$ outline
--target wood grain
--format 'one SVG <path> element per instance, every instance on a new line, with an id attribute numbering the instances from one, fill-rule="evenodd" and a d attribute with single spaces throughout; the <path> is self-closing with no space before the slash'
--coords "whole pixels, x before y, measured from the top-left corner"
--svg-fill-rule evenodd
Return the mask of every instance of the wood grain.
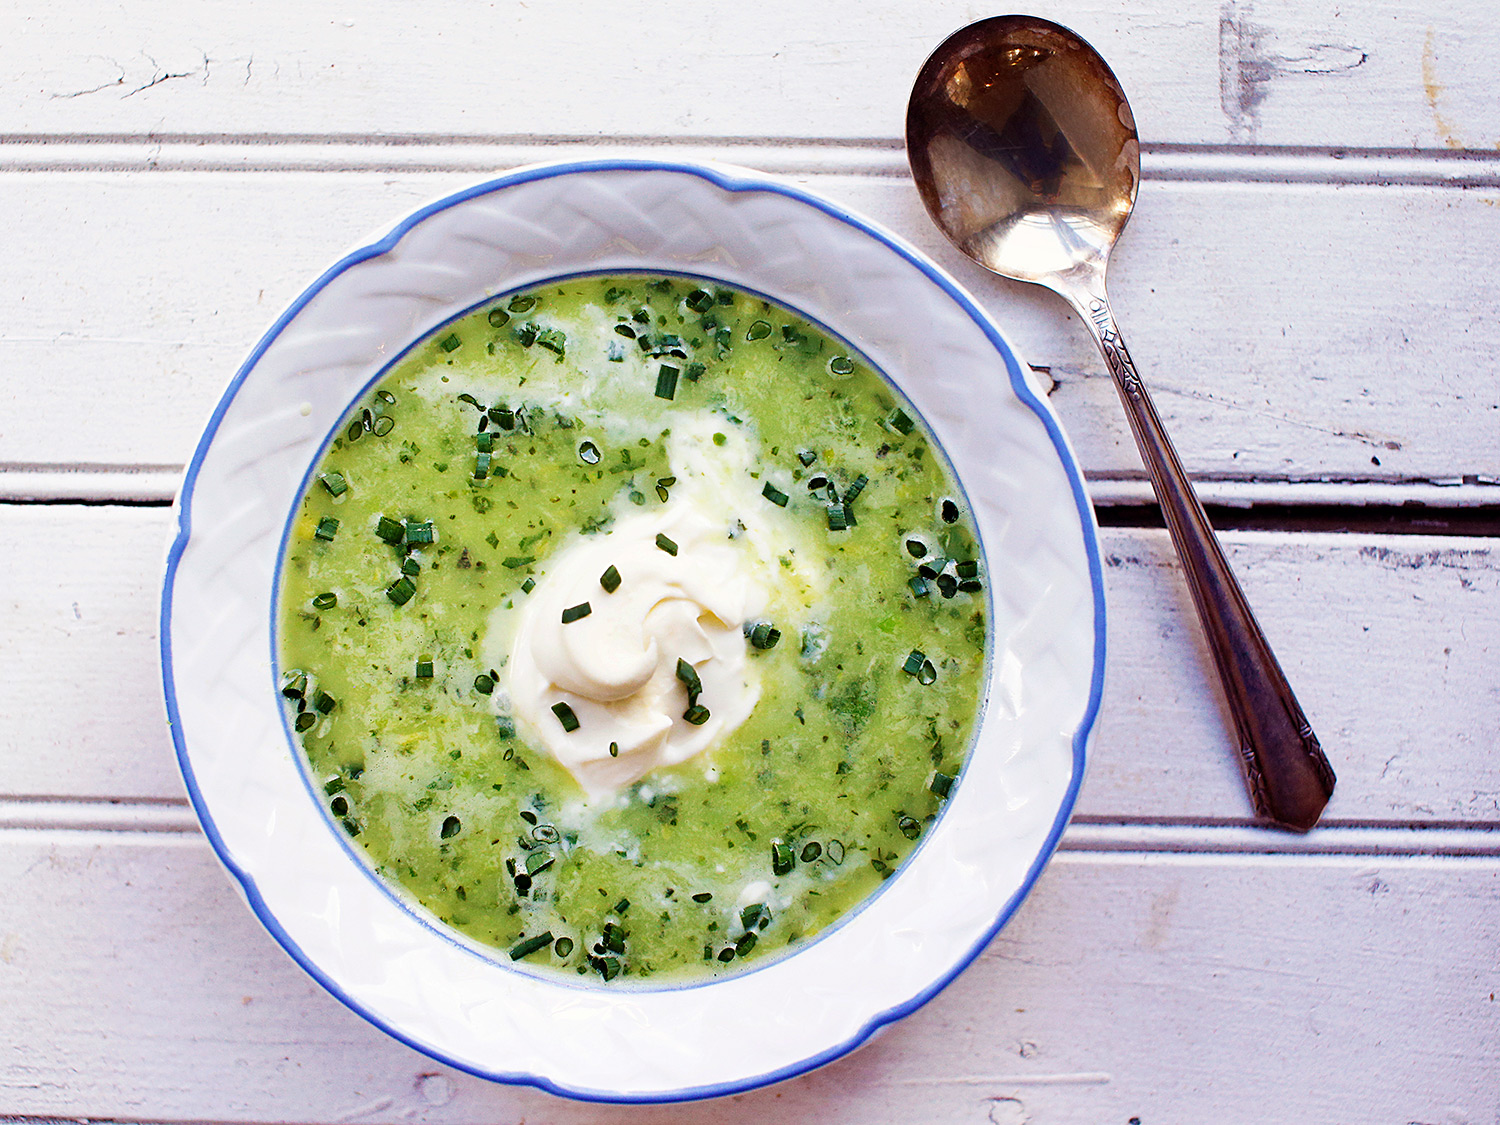
<path id="1" fill-rule="evenodd" d="M 1500 551 L 1487 539 L 1237 533 L 1224 536 L 1232 563 L 1341 779 L 1327 818 L 1351 824 L 1500 824 L 1500 692 L 1494 674 L 1500 643 Z M 166 509 L 0 506 L 0 533 L 31 548 L 12 555 L 0 660 L 11 672 L 0 680 L 0 797 L 175 801 L 182 796 L 163 713 L 156 643 L 157 594 L 169 520 Z M 1094 754 L 1077 812 L 1093 820 L 1161 819 L 1189 823 L 1244 819 L 1248 808 L 1202 641 L 1165 532 L 1110 528 L 1102 534 L 1111 631 L 1106 690 Z"/>
<path id="2" fill-rule="evenodd" d="M 339 1005 L 291 963 L 236 899 L 204 843 L 192 836 L 0 833 L 0 1019 L 9 1048 L 0 1058 L 0 1114 L 162 1121 L 525 1122 L 796 1123 L 1175 1121 L 1302 1125 L 1308 1121 L 1481 1121 L 1500 1104 L 1500 978 L 1491 955 L 1500 937 L 1500 865 L 1490 859 L 1058 856 L 1013 922 L 978 961 L 935 1001 L 848 1059 L 774 1088 L 707 1104 L 639 1109 L 582 1105 L 461 1075 L 395 1043 Z"/>
<path id="3" fill-rule="evenodd" d="M 714 8 L 637 10 L 601 3 L 480 7 L 451 0 L 428 4 L 419 23 L 401 6 L 316 12 L 277 5 L 242 5 L 205 22 L 187 0 L 103 10 L 74 3 L 11 6 L 0 19 L 0 134 L 352 134 L 898 137 L 909 84 L 926 55 L 952 30 L 989 12 L 959 0 L 916 4 L 879 0 L 851 15 L 843 7 L 770 0 L 756 5 L 754 22 L 729 33 Z M 1147 140 L 1192 144 L 1490 148 L 1500 137 L 1500 109 L 1489 91 L 1495 32 L 1487 0 L 1460 0 L 1430 15 L 1409 0 L 1347 5 L 1330 0 L 1177 4 L 1039 0 L 1033 10 L 1072 26 L 1103 53 L 1124 84 Z"/>
<path id="4" fill-rule="evenodd" d="M 1174 182 L 1149 185 L 1112 269 L 1113 295 L 1124 330 L 1186 465 L 1192 472 L 1237 480 L 1500 481 L 1500 396 L 1489 359 L 1500 346 L 1500 290 L 1471 286 L 1488 269 L 1487 247 L 1500 241 L 1500 193 L 1432 188 Z M 428 199 L 473 181 L 462 173 L 66 173 L 0 175 L 0 207 L 14 218 L 23 251 L 0 259 L 0 465 L 178 466 L 188 458 L 211 408 L 254 342 L 286 304 L 344 250 Z M 985 274 L 941 241 L 905 178 L 808 174 L 797 179 L 908 237 L 954 272 L 997 317 L 1030 363 L 1049 369 L 1052 397 L 1087 472 L 1095 476 L 1139 475 L 1140 464 L 1109 379 L 1086 334 L 1052 294 Z"/>

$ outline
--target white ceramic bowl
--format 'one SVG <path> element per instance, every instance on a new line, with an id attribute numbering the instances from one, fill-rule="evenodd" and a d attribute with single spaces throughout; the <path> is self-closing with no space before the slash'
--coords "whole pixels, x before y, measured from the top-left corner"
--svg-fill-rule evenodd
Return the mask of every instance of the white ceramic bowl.
<path id="1" fill-rule="evenodd" d="M 1104 603 L 1096 531 L 1078 467 L 1049 406 L 1031 390 L 1005 337 L 958 283 L 899 238 L 805 191 L 739 169 L 621 161 L 529 167 L 430 204 L 331 267 L 286 310 L 252 352 L 217 406 L 188 467 L 178 502 L 163 594 L 161 636 L 165 692 L 181 770 L 205 832 L 256 914 L 279 943 L 334 996 L 387 1032 L 438 1060 L 478 1075 L 586 1099 L 651 1102 L 724 1095 L 793 1076 L 838 1057 L 932 997 L 967 965 L 1014 912 L 1055 848 L 1080 784 L 1103 681 Z M 908 396 L 936 435 L 965 487 L 983 545 L 991 634 L 987 693 L 967 764 L 942 816 L 895 876 L 862 907 L 792 954 L 701 985 L 626 988 L 538 975 L 461 939 L 379 880 L 320 806 L 286 728 L 275 683 L 273 600 L 284 532 L 308 470 L 343 413 L 394 356 L 434 328 L 495 295 L 569 274 L 654 269 L 703 275 L 771 296 L 850 340 Z"/>

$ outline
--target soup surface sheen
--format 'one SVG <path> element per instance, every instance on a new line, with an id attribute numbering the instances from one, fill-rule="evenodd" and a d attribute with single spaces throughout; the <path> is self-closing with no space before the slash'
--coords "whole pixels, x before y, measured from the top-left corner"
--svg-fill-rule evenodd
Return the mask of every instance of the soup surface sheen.
<path id="1" fill-rule="evenodd" d="M 986 629 L 978 547 L 957 487 L 930 438 L 887 384 L 845 346 L 783 307 L 715 283 L 680 277 L 626 275 L 572 279 L 502 299 L 440 329 L 400 358 L 348 414 L 316 469 L 288 534 L 280 603 L 281 689 L 290 720 L 329 813 L 363 848 L 377 872 L 447 924 L 513 961 L 605 981 L 718 975 L 816 934 L 873 892 L 928 831 L 965 759 L 983 683 Z"/>

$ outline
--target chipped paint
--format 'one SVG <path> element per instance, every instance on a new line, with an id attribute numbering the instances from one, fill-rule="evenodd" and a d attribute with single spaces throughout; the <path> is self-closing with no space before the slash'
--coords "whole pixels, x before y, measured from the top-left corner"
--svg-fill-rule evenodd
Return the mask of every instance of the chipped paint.
<path id="1" fill-rule="evenodd" d="M 1229 122 L 1231 141 L 1252 143 L 1257 137 L 1261 104 L 1266 100 L 1273 82 L 1283 77 L 1343 77 L 1365 64 L 1370 56 L 1361 48 L 1351 44 L 1327 41 L 1305 43 L 1284 51 L 1278 49 L 1274 30 L 1252 22 L 1252 4 L 1245 0 L 1226 0 L 1220 11 L 1219 46 L 1221 108 Z"/>
<path id="2" fill-rule="evenodd" d="M 1438 136 L 1448 148 L 1461 150 L 1464 146 L 1453 125 L 1442 115 L 1437 103 L 1445 88 L 1437 81 L 1435 58 L 1436 53 L 1435 30 L 1430 25 L 1426 32 L 1422 61 L 1422 76 L 1424 92 L 1433 120 L 1435 130 Z"/>

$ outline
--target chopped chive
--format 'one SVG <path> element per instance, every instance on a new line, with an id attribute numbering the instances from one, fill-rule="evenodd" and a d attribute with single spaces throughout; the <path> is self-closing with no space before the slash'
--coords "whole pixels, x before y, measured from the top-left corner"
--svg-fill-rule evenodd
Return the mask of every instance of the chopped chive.
<path id="1" fill-rule="evenodd" d="M 867 475 L 861 472 L 854 481 L 847 486 L 844 494 L 843 501 L 846 506 L 853 502 L 869 483 Z"/>
<path id="2" fill-rule="evenodd" d="M 839 355 L 830 360 L 829 367 L 830 371 L 837 375 L 846 376 L 852 374 L 855 368 L 854 363 L 846 356 Z"/>
<path id="3" fill-rule="evenodd" d="M 618 757 L 619 751 L 618 741 L 611 741 L 609 748 L 610 757 Z"/>
<path id="4" fill-rule="evenodd" d="M 410 601 L 416 591 L 416 587 L 410 577 L 404 575 L 387 587 L 385 593 L 389 600 L 398 606 L 403 605 Z"/>
<path id="5" fill-rule="evenodd" d="M 450 839 L 458 834 L 461 829 L 461 822 L 458 816 L 452 815 L 448 815 L 444 820 L 440 829 L 440 839 Z"/>
<path id="6" fill-rule="evenodd" d="M 945 799 L 949 796 L 954 781 L 954 777 L 935 770 L 933 775 L 928 785 L 929 790 L 939 798 Z"/>
<path id="7" fill-rule="evenodd" d="M 928 552 L 928 548 L 921 540 L 914 538 L 908 538 L 905 542 L 905 547 L 909 555 L 919 559 L 925 557 Z"/>
<path id="8" fill-rule="evenodd" d="M 620 962 L 615 957 L 596 958 L 594 963 L 602 977 L 607 983 L 620 973 Z"/>
<path id="9" fill-rule="evenodd" d="M 817 457 L 816 453 L 810 450 L 802 450 L 797 452 L 797 457 L 800 463 L 805 467 L 809 467 L 816 461 Z"/>
<path id="10" fill-rule="evenodd" d="M 686 299 L 686 303 L 689 309 L 700 314 L 705 312 L 713 306 L 714 300 L 713 295 L 705 290 L 699 289 L 690 294 Z"/>
<path id="11" fill-rule="evenodd" d="M 748 638 L 753 647 L 763 650 L 774 648 L 781 638 L 781 631 L 767 622 L 759 622 L 751 628 L 748 634 Z"/>
<path id="12" fill-rule="evenodd" d="M 753 949 L 757 942 L 758 938 L 756 933 L 747 931 L 738 938 L 735 943 L 735 950 L 736 954 L 742 957 L 746 955 Z"/>
<path id="13" fill-rule="evenodd" d="M 457 396 L 457 401 L 466 403 L 482 410 L 484 410 L 473 395 L 468 393 L 462 393 Z"/>
<path id="14" fill-rule="evenodd" d="M 621 584 L 621 577 L 616 567 L 612 563 L 600 577 L 600 585 L 609 593 L 615 592 Z"/>
<path id="15" fill-rule="evenodd" d="M 688 363 L 682 375 L 691 382 L 698 382 L 706 370 L 706 366 L 702 363 L 698 362 Z"/>
<path id="16" fill-rule="evenodd" d="M 392 432 L 395 427 L 395 420 L 391 416 L 382 414 L 376 416 L 372 430 L 375 435 L 381 437 L 387 436 Z"/>
<path id="17" fill-rule="evenodd" d="M 949 560 L 940 555 L 925 558 L 918 567 L 918 574 L 922 577 L 928 579 L 935 579 L 945 570 Z"/>
<path id="18" fill-rule="evenodd" d="M 400 543 L 404 537 L 404 528 L 401 523 L 382 515 L 378 520 L 375 530 L 376 535 L 383 540 L 392 544 Z"/>
<path id="19" fill-rule="evenodd" d="M 536 340 L 537 345 L 552 351 L 560 358 L 565 357 L 566 339 L 565 333 L 555 328 L 544 328 L 538 332 Z"/>
<path id="20" fill-rule="evenodd" d="M 537 299 L 532 296 L 523 296 L 512 297 L 507 306 L 510 312 L 523 314 L 531 310 L 537 303 Z"/>
<path id="21" fill-rule="evenodd" d="M 750 341 L 755 341 L 767 338 L 772 333 L 772 326 L 767 322 L 763 320 L 757 320 L 751 324 L 746 334 L 746 339 Z"/>
<path id="22" fill-rule="evenodd" d="M 482 673 L 475 677 L 473 684 L 475 690 L 482 694 L 488 695 L 492 694 L 496 686 L 496 680 L 487 674 Z"/>
<path id="23" fill-rule="evenodd" d="M 674 366 L 663 364 L 659 370 L 655 391 L 655 397 L 670 400 L 674 399 L 680 370 Z"/>
<path id="24" fill-rule="evenodd" d="M 601 932 L 601 943 L 608 951 L 619 954 L 625 952 L 625 931 L 616 922 L 605 922 Z"/>
<path id="25" fill-rule="evenodd" d="M 317 720 L 315 713 L 310 711 L 305 711 L 297 715 L 293 725 L 298 732 L 304 732 L 314 726 Z"/>
<path id="26" fill-rule="evenodd" d="M 497 716 L 496 725 L 497 733 L 500 738 L 506 740 L 514 738 L 516 729 L 513 717 L 506 715 Z M 507 749 L 505 757 L 509 759 L 514 751 Z"/>
<path id="27" fill-rule="evenodd" d="M 974 579 L 966 579 L 959 582 L 958 590 L 971 593 L 980 591 L 983 587 L 981 581 L 976 578 Z"/>
<path id="28" fill-rule="evenodd" d="M 712 892 L 700 892 L 692 895 L 692 900 L 696 903 L 703 904 L 711 901 L 713 897 Z"/>
<path id="29" fill-rule="evenodd" d="M 340 521 L 333 517 L 321 517 L 314 533 L 317 539 L 330 542 L 334 539 L 340 525 Z"/>
<path id="30" fill-rule="evenodd" d="M 574 948 L 574 941 L 570 938 L 565 936 L 557 939 L 554 948 L 556 955 L 563 958 L 570 956 Z"/>
<path id="31" fill-rule="evenodd" d="M 414 557 L 407 557 L 402 563 L 400 568 L 402 573 L 408 576 L 414 577 L 420 574 L 421 567 L 419 562 Z"/>
<path id="32" fill-rule="evenodd" d="M 334 496 L 338 496 L 347 491 L 347 484 L 345 478 L 339 472 L 329 472 L 320 477 L 321 482 L 327 491 Z"/>
<path id="33" fill-rule="evenodd" d="M 637 334 L 634 328 L 627 323 L 619 323 L 614 326 L 614 331 L 618 334 L 629 339 L 635 339 Z"/>
<path id="34" fill-rule="evenodd" d="M 904 815 L 898 820 L 898 828 L 907 839 L 914 840 L 921 834 L 921 824 L 910 816 Z"/>
<path id="35" fill-rule="evenodd" d="M 903 663 L 903 671 L 912 676 L 917 676 L 926 660 L 925 654 L 920 651 L 913 649 Z"/>
<path id="36" fill-rule="evenodd" d="M 937 671 L 931 660 L 924 660 L 917 675 L 918 682 L 925 686 L 929 686 L 934 683 L 937 678 Z"/>
<path id="37" fill-rule="evenodd" d="M 792 871 L 794 864 L 793 850 L 789 844 L 774 841 L 771 848 L 773 874 L 777 876 L 783 876 L 788 874 Z"/>
<path id="38" fill-rule="evenodd" d="M 909 580 L 908 584 L 914 596 L 919 598 L 929 596 L 931 589 L 931 585 L 928 580 L 919 575 L 915 575 Z"/>
<path id="39" fill-rule="evenodd" d="M 433 677 L 434 671 L 434 665 L 432 657 L 424 654 L 418 658 L 415 664 L 415 674 L 418 679 L 429 679 Z"/>
<path id="40" fill-rule="evenodd" d="M 509 322 L 510 318 L 509 314 L 498 306 L 491 309 L 487 315 L 488 323 L 493 327 L 499 328 L 504 326 Z"/>
<path id="41" fill-rule="evenodd" d="M 358 440 L 363 436 L 364 428 L 358 420 L 350 423 L 346 431 L 345 436 L 348 441 L 353 442 Z"/>
<path id="42" fill-rule="evenodd" d="M 434 525 L 432 521 L 412 521 L 408 520 L 405 525 L 404 534 L 405 543 L 409 545 L 428 545 L 435 542 L 435 536 Z"/>
<path id="43" fill-rule="evenodd" d="M 299 670 L 290 670 L 285 676 L 280 692 L 287 698 L 299 698 L 304 695 L 308 682 L 307 674 Z"/>
<path id="44" fill-rule="evenodd" d="M 700 704 L 694 703 L 684 712 L 683 717 L 690 725 L 701 726 L 707 721 L 711 714 L 709 709 Z"/>
<path id="45" fill-rule="evenodd" d="M 312 605 L 319 610 L 327 610 L 335 607 L 338 601 L 336 593 L 332 592 L 325 592 L 317 595 L 312 599 Z"/>
<path id="46" fill-rule="evenodd" d="M 953 576 L 945 573 L 938 575 L 936 580 L 940 593 L 944 599 L 951 599 L 956 593 L 958 589 L 958 580 Z"/>
<path id="47" fill-rule="evenodd" d="M 325 715 L 331 712 L 336 705 L 336 699 L 325 691 L 319 690 L 314 701 L 314 706 L 318 712 Z"/>
<path id="48" fill-rule="evenodd" d="M 661 550 L 673 556 L 678 555 L 678 545 L 664 534 L 658 533 L 655 538 L 655 544 Z"/>
<path id="49" fill-rule="evenodd" d="M 764 484 L 762 492 L 763 496 L 774 504 L 780 507 L 786 507 L 789 499 L 788 495 L 774 486 L 771 482 L 768 481 Z"/>
<path id="50" fill-rule="evenodd" d="M 529 594 L 535 587 L 535 582 L 533 578 L 528 577 L 521 583 L 521 590 L 525 593 Z"/>
<path id="51" fill-rule="evenodd" d="M 717 959 L 721 962 L 726 964 L 733 960 L 735 954 L 735 950 L 733 946 L 728 946 L 718 952 Z"/>
<path id="52" fill-rule="evenodd" d="M 502 566 L 508 569 L 517 569 L 532 564 L 535 560 L 535 556 L 507 556 L 502 562 Z"/>
<path id="53" fill-rule="evenodd" d="M 959 508 L 953 500 L 949 499 L 944 499 L 941 504 L 940 511 L 941 518 L 943 522 L 951 524 L 956 522 L 960 516 Z"/>
<path id="54" fill-rule="evenodd" d="M 341 776 L 334 776 L 325 783 L 323 787 L 326 795 L 332 796 L 342 791 L 346 788 L 346 784 L 345 779 Z"/>
<path id="55" fill-rule="evenodd" d="M 542 851 L 535 851 L 526 857 L 525 866 L 528 875 L 534 876 L 552 866 L 556 859 L 550 852 Z"/>
<path id="56" fill-rule="evenodd" d="M 566 732 L 570 733 L 578 729 L 580 725 L 577 716 L 566 702 L 559 702 L 552 705 L 551 709 L 556 716 Z"/>
<path id="57" fill-rule="evenodd" d="M 912 431 L 914 425 L 912 420 L 901 408 L 896 407 L 886 420 L 888 428 L 903 436 L 909 435 Z"/>
<path id="58" fill-rule="evenodd" d="M 476 447 L 479 453 L 492 453 L 494 449 L 494 441 L 495 435 L 493 431 L 486 430 L 476 434 Z"/>
<path id="59" fill-rule="evenodd" d="M 483 480 L 488 477 L 493 457 L 492 453 L 486 452 L 477 452 L 473 478 L 477 480 Z"/>
<path id="60" fill-rule="evenodd" d="M 553 941 L 553 935 L 549 930 L 544 933 L 522 940 L 510 949 L 509 954 L 513 962 L 529 956 L 551 945 Z M 568 939 L 559 939 L 559 948 L 563 941 Z M 569 951 L 571 951 L 572 942 L 569 942 Z"/>
<path id="61" fill-rule="evenodd" d="M 971 560 L 958 562 L 955 568 L 957 576 L 961 579 L 975 578 L 978 573 L 978 565 L 977 561 Z"/>
<path id="62" fill-rule="evenodd" d="M 631 904 L 629 898 L 623 898 L 616 903 L 612 909 L 612 913 L 623 915 L 629 908 Z"/>
<path id="63" fill-rule="evenodd" d="M 600 449 L 591 441 L 585 440 L 578 446 L 578 456 L 586 465 L 597 465 L 601 458 Z"/>
<path id="64" fill-rule="evenodd" d="M 564 608 L 561 613 L 561 623 L 568 624 L 591 615 L 591 605 L 586 601 L 575 606 Z"/>
<path id="65" fill-rule="evenodd" d="M 740 913 L 740 921 L 743 928 L 747 931 L 758 928 L 763 928 L 770 920 L 770 912 L 763 903 L 753 903 L 743 908 Z"/>
<path id="66" fill-rule="evenodd" d="M 451 333 L 439 341 L 439 347 L 446 353 L 451 353 L 459 348 L 462 342 L 459 336 L 455 333 Z"/>
<path id="67" fill-rule="evenodd" d="M 820 843 L 813 841 L 806 844 L 803 848 L 800 854 L 800 859 L 805 863 L 809 863 L 814 862 L 821 857 L 823 849 Z"/>
<path id="68" fill-rule="evenodd" d="M 555 844 L 561 840 L 561 834 L 556 827 L 550 824 L 538 824 L 532 830 L 531 834 L 533 839 L 540 843 L 547 844 Z"/>
<path id="69" fill-rule="evenodd" d="M 485 416 L 503 430 L 510 431 L 515 428 L 516 420 L 516 412 L 501 406 L 488 408 Z"/>
<path id="70" fill-rule="evenodd" d="M 676 667 L 676 678 L 686 686 L 690 703 L 695 703 L 698 696 L 702 690 L 701 680 L 694 666 L 683 658 L 679 658 Z"/>
<path id="71" fill-rule="evenodd" d="M 841 503 L 827 505 L 827 523 L 830 531 L 841 531 L 846 530 L 855 523 L 851 512 L 846 505 Z"/>

